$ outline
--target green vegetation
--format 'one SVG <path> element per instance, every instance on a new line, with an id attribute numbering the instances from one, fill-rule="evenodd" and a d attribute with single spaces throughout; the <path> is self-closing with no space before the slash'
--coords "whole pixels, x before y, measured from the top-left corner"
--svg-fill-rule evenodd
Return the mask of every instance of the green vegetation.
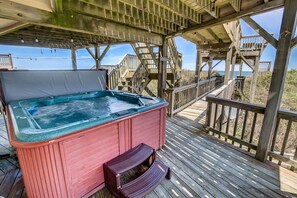
<path id="1" fill-rule="evenodd" d="M 282 99 L 281 108 L 288 110 L 295 111 L 297 111 L 297 70 L 290 70 L 287 75 L 285 84 L 285 88 L 284 93 Z M 261 73 L 258 78 L 256 91 L 255 98 L 255 102 L 253 103 L 265 105 L 268 97 L 268 94 L 272 73 L 270 72 L 264 72 L 266 73 Z M 242 100 L 248 102 L 249 99 L 250 83 L 251 78 L 249 77 L 245 80 L 245 85 Z"/>

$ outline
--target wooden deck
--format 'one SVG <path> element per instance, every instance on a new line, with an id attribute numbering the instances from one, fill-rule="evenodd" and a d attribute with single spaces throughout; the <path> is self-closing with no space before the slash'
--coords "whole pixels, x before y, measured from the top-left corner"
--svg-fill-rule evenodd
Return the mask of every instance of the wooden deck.
<path id="1" fill-rule="evenodd" d="M 259 162 L 248 154 L 199 130 L 198 128 L 205 118 L 206 103 L 203 101 L 198 101 L 172 118 L 167 118 L 166 145 L 158 153 L 158 158 L 166 164 L 171 167 L 174 173 L 171 181 L 165 180 L 151 193 L 147 197 L 231 197 L 297 197 L 297 174 L 281 167 L 275 166 L 271 164 Z M 16 162 L 13 158 L 0 160 L 0 183 L 0 196 L 7 197 L 26 197 L 24 187 L 21 179 L 21 175 Z M 3 123 L 1 121 L 0 134 L 1 152 L 8 153 L 14 151 L 9 146 Z M 105 188 L 92 196 L 93 198 L 100 197 L 113 197 Z"/>

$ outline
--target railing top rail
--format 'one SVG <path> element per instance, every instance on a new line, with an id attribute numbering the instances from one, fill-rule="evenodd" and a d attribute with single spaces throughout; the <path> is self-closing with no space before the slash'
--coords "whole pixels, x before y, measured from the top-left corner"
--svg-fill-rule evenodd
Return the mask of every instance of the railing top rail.
<path id="1" fill-rule="evenodd" d="M 297 112 L 286 110 L 282 110 L 284 109 L 280 110 L 279 109 L 278 116 L 279 118 L 293 121 L 297 122 Z"/>
<path id="2" fill-rule="evenodd" d="M 191 88 L 199 86 L 196 84 L 198 83 L 194 83 L 190 84 L 179 87 L 168 88 L 167 90 L 169 91 L 178 92 L 186 90 Z M 215 78 L 211 78 L 209 81 L 209 79 L 201 81 L 199 81 L 199 85 L 202 85 L 208 83 L 210 81 L 214 81 L 217 79 Z"/>
<path id="3" fill-rule="evenodd" d="M 262 38 L 262 36 L 260 35 L 246 35 L 248 36 L 243 36 L 240 38 L 252 38 L 257 37 Z"/>
<path id="4" fill-rule="evenodd" d="M 197 86 L 197 83 L 193 83 L 191 84 L 179 87 L 168 88 L 167 90 L 169 91 L 178 92 L 192 88 Z"/>
<path id="5" fill-rule="evenodd" d="M 12 54 L 0 54 L 0 58 L 9 58 L 11 55 Z"/>
<path id="6" fill-rule="evenodd" d="M 206 96 L 206 101 L 209 102 L 221 105 L 228 106 L 241 109 L 250 111 L 262 114 L 264 114 L 266 107 L 263 105 L 253 104 L 245 102 L 243 102 L 227 99 L 217 97 L 213 95 L 210 94 Z M 296 122 L 297 122 L 297 112 L 281 109 L 278 112 L 278 117 L 281 119 L 290 120 Z"/>
<path id="7" fill-rule="evenodd" d="M 206 95 L 206 101 L 209 102 L 232 107 L 246 110 L 262 114 L 264 114 L 265 110 L 265 106 L 264 105 L 250 104 L 252 103 L 242 102 L 236 101 L 228 99 L 220 98 L 213 96 L 208 95 L 207 97 Z"/>

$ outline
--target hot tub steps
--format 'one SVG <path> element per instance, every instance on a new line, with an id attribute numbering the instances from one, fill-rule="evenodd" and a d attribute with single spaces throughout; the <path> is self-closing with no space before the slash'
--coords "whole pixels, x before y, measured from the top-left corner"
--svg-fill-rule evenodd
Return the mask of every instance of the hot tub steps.
<path id="1" fill-rule="evenodd" d="M 164 178 L 170 179 L 171 175 L 171 172 L 168 167 L 161 162 L 157 161 L 154 161 L 152 165 L 150 167 L 146 172 L 136 179 L 128 183 L 123 185 L 120 189 L 120 194 L 124 197 L 135 198 L 139 198 L 143 197 L 152 191 L 161 183 Z"/>
<path id="2" fill-rule="evenodd" d="M 104 171 L 105 182 L 105 186 L 117 197 L 142 197 L 150 192 L 166 177 L 170 179 L 171 172 L 169 168 L 160 162 L 154 160 L 156 155 L 154 149 L 145 144 L 141 144 L 113 159 L 103 165 Z M 132 181 L 128 183 L 121 185 L 121 175 L 125 172 L 130 170 L 144 163 L 149 166 L 148 170 L 140 176 Z"/>

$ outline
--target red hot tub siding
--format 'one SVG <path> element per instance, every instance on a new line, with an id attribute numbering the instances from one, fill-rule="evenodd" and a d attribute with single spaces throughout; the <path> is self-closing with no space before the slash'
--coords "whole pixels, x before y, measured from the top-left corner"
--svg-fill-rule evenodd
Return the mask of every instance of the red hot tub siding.
<path id="1" fill-rule="evenodd" d="M 38 198 L 43 197 L 77 197 L 88 196 L 100 189 L 104 186 L 103 163 L 121 154 L 135 146 L 141 143 L 145 143 L 154 148 L 159 149 L 164 145 L 165 141 L 166 107 L 162 106 L 142 113 L 117 120 L 60 137 L 52 140 L 34 143 L 20 142 L 16 140 L 11 122 L 10 114 L 8 112 L 8 127 L 10 142 L 16 149 L 28 197 Z"/>

